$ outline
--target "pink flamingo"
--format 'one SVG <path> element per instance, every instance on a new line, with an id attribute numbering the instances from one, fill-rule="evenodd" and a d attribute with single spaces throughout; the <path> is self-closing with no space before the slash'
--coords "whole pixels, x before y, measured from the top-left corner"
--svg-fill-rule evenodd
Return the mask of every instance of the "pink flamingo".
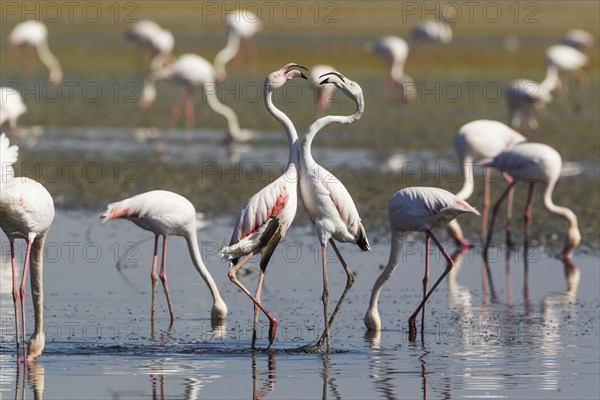
<path id="1" fill-rule="evenodd" d="M 174 46 L 174 35 L 169 31 L 160 27 L 157 23 L 147 20 L 140 20 L 128 29 L 125 34 L 126 38 L 138 44 L 138 49 L 145 48 L 149 50 L 152 54 L 151 69 L 154 70 L 163 66 L 168 63 L 170 57 Z"/>
<path id="2" fill-rule="evenodd" d="M 589 83 L 589 75 L 582 69 L 589 63 L 589 57 L 576 48 L 562 44 L 550 46 L 546 51 L 546 64 L 555 66 L 558 70 L 571 74 L 576 80 L 576 89 L 574 100 L 576 109 L 580 107 L 579 101 L 582 95 Z M 559 82 L 555 92 L 564 87 L 565 92 L 568 86 Z"/>
<path id="3" fill-rule="evenodd" d="M 248 57 L 254 65 L 256 71 L 258 67 L 258 54 L 255 41 L 253 37 L 262 27 L 262 23 L 257 15 L 248 10 L 237 10 L 228 14 L 226 18 L 226 23 L 228 31 L 228 40 L 226 46 L 216 56 L 214 62 L 216 79 L 220 82 L 224 82 L 227 76 L 225 68 L 226 64 L 238 54 L 241 46 L 245 46 Z"/>
<path id="4" fill-rule="evenodd" d="M 334 239 L 343 243 L 356 243 L 362 251 L 369 251 L 370 247 L 364 227 L 352 198 L 343 184 L 331 173 L 317 163 L 313 158 L 311 152 L 311 146 L 314 138 L 321 129 L 330 123 L 350 124 L 360 119 L 364 111 L 364 101 L 361 86 L 336 72 L 331 72 L 321 76 L 321 84 L 333 84 L 356 103 L 356 112 L 349 116 L 326 116 L 319 119 L 310 126 L 303 137 L 300 154 L 300 175 L 299 188 L 304 206 L 311 220 L 315 225 L 321 249 L 323 273 L 323 293 L 322 297 L 323 305 L 325 330 L 315 347 L 320 349 L 325 339 L 327 343 L 327 351 L 331 352 L 330 336 L 329 329 L 347 293 L 354 281 L 354 276 L 335 244 Z M 347 281 L 346 286 L 330 318 L 328 316 L 328 279 L 326 265 L 326 246 L 329 241 L 341 263 L 347 275 Z"/>
<path id="5" fill-rule="evenodd" d="M 44 24 L 38 21 L 30 20 L 17 24 L 10 33 L 8 39 L 9 46 L 13 46 L 26 45 L 35 48 L 41 61 L 49 69 L 49 75 L 48 82 L 58 84 L 62 81 L 63 73 L 60 64 L 57 59 L 50 51 L 48 44 L 48 29 Z"/>
<path id="6" fill-rule="evenodd" d="M 252 342 L 252 348 L 255 347 L 259 309 L 266 315 L 270 322 L 269 333 L 269 348 L 275 339 L 278 322 L 275 318 L 264 306 L 261 302 L 260 295 L 266 269 L 271 256 L 280 240 L 284 237 L 295 216 L 297 207 L 298 151 L 298 138 L 296 130 L 290 119 L 281 111 L 275 107 L 272 101 L 273 90 L 282 86 L 289 80 L 295 77 L 301 77 L 306 78 L 301 72 L 292 68 L 304 68 L 296 64 L 290 63 L 268 75 L 264 83 L 264 100 L 267 110 L 284 128 L 288 139 L 289 151 L 288 163 L 284 174 L 250 198 L 241 210 L 235 224 L 230 244 L 222 249 L 222 257 L 230 262 L 228 274 L 230 280 L 252 299 L 255 305 L 254 310 L 254 322 Z M 236 273 L 251 257 L 261 253 L 260 272 L 255 296 L 238 280 Z"/>
<path id="7" fill-rule="evenodd" d="M 151 323 L 153 328 L 155 313 L 155 289 L 157 278 L 156 272 L 159 236 L 163 236 L 163 245 L 160 274 L 159 275 L 167 301 L 170 315 L 170 327 L 174 322 L 174 313 L 168 289 L 166 267 L 167 240 L 168 236 L 182 236 L 186 241 L 192 261 L 196 269 L 210 290 L 213 300 L 211 315 L 212 321 L 220 321 L 224 319 L 227 313 L 227 308 L 210 273 L 204 264 L 198 247 L 196 229 L 196 211 L 192 203 L 181 195 L 169 191 L 155 190 L 137 195 L 121 201 L 109 204 L 106 211 L 101 216 L 104 222 L 114 219 L 127 219 L 143 229 L 155 234 L 153 259 L 151 270 L 152 293 L 151 314 Z"/>
<path id="8" fill-rule="evenodd" d="M 10 146 L 7 136 L 3 133 L 0 137 L 0 227 L 9 239 L 10 243 L 12 274 L 12 291 L 15 314 L 15 323 L 17 354 L 19 354 L 20 341 L 19 337 L 18 304 L 20 300 L 24 359 L 26 363 L 37 359 L 42 353 L 45 345 L 43 307 L 43 257 L 45 240 L 54 217 L 54 205 L 52 197 L 40 183 L 25 177 L 14 178 L 14 171 L 12 165 L 17 161 L 18 153 L 18 146 Z M 25 306 L 26 291 L 25 286 L 27 274 L 30 265 L 31 290 L 33 302 L 35 327 L 26 349 L 25 344 L 26 329 Z M 20 290 L 17 288 L 16 277 L 14 239 L 24 239 L 27 245 Z"/>
<path id="9" fill-rule="evenodd" d="M 432 229 L 444 226 L 459 215 L 465 213 L 480 215 L 478 211 L 463 200 L 449 192 L 439 188 L 423 187 L 409 187 L 396 192 L 388 202 L 388 211 L 391 234 L 391 249 L 387 266 L 377 279 L 373 287 L 369 307 L 364 318 L 367 329 L 376 331 L 381 329 L 381 321 L 377 307 L 379 296 L 383 286 L 393 273 L 400 259 L 401 243 L 406 232 L 425 232 L 426 236 L 425 259 L 425 274 L 423 280 L 423 299 L 409 320 L 409 335 L 412 341 L 416 336 L 416 317 L 422 308 L 421 336 L 423 337 L 425 317 L 425 303 L 442 280 L 452 268 L 454 264 L 452 257 L 446 252 L 439 241 L 433 233 Z M 448 262 L 446 269 L 427 293 L 427 287 L 429 276 L 429 238 L 432 239 Z"/>
<path id="10" fill-rule="evenodd" d="M 335 68 L 324 64 L 314 65 L 310 70 L 310 73 L 308 77 L 308 81 L 316 92 L 316 114 L 317 118 L 321 117 L 330 105 L 335 87 L 330 84 L 320 85 L 320 76 L 328 72 L 335 71 Z"/>
<path id="11" fill-rule="evenodd" d="M 578 246 L 581 240 L 581 236 L 578 226 L 577 218 L 573 211 L 568 208 L 556 205 L 552 199 L 552 193 L 561 173 L 562 161 L 560 154 L 550 146 L 540 143 L 523 143 L 497 155 L 493 160 L 493 165 L 502 171 L 508 173 L 513 179 L 494 205 L 486 243 L 484 249 L 486 255 L 492 238 L 494 223 L 499 207 L 509 192 L 519 181 L 529 184 L 529 188 L 524 218 L 525 224 L 525 239 L 527 243 L 530 231 L 531 213 L 531 204 L 534 184 L 543 184 L 543 191 L 542 204 L 547 211 L 565 219 L 569 223 L 566 245 L 559 255 L 562 258 L 569 258 L 574 248 Z"/>
<path id="12" fill-rule="evenodd" d="M 397 36 L 385 36 L 366 44 L 367 51 L 373 53 L 389 62 L 389 70 L 386 82 L 386 87 L 390 92 L 397 84 L 401 91 L 402 100 L 406 101 L 411 99 L 416 95 L 414 83 L 411 77 L 404 73 L 404 68 L 409 52 L 409 46 L 405 40 Z"/>
<path id="13" fill-rule="evenodd" d="M 191 129 L 194 124 L 194 87 L 203 86 L 209 108 L 227 119 L 228 131 L 227 141 L 245 141 L 252 137 L 251 132 L 244 130 L 240 128 L 237 116 L 234 110 L 219 101 L 216 90 L 214 67 L 206 60 L 194 54 L 184 54 L 176 59 L 173 63 L 153 71 L 144 83 L 144 88 L 139 103 L 142 108 L 147 108 L 156 98 L 156 81 L 169 80 L 183 83 L 184 91 L 174 104 L 171 110 L 171 118 L 175 124 L 179 117 L 182 101 L 185 107 L 186 126 Z"/>
<path id="14" fill-rule="evenodd" d="M 505 149 L 510 148 L 527 140 L 524 136 L 501 122 L 490 120 L 475 120 L 464 125 L 460 128 L 455 137 L 455 149 L 460 162 L 461 172 L 463 179 L 463 186 L 456 196 L 463 200 L 467 200 L 472 195 L 474 188 L 474 164 L 489 160 Z M 487 217 L 490 199 L 490 165 L 484 165 L 484 195 L 482 211 L 482 236 L 484 241 L 487 231 Z M 448 233 L 455 240 L 456 244 L 464 249 L 470 247 L 469 243 L 464 237 L 461 227 L 455 219 L 448 223 Z M 512 198 L 512 192 L 509 198 L 508 212 L 510 221 Z M 513 181 L 508 175 L 503 174 L 503 178 Z"/>
<path id="15" fill-rule="evenodd" d="M 17 121 L 20 116 L 27 111 L 27 107 L 25 105 L 19 92 L 12 87 L 2 86 L 0 89 L 0 127 L 8 120 L 11 135 L 14 134 L 17 127 Z"/>
<path id="16" fill-rule="evenodd" d="M 564 44 L 572 47 L 582 51 L 593 48 L 595 44 L 595 40 L 594 36 L 590 33 L 584 30 L 578 29 L 574 29 L 568 31 L 565 35 L 563 41 Z"/>

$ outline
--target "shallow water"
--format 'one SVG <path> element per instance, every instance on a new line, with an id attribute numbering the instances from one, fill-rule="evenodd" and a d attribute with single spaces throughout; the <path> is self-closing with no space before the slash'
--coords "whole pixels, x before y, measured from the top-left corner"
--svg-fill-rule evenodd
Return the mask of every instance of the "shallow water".
<path id="1" fill-rule="evenodd" d="M 183 239 L 171 239 L 168 258 L 169 283 L 176 316 L 173 329 L 168 329 L 169 319 L 162 291 L 157 287 L 157 320 L 153 336 L 149 319 L 150 293 L 149 265 L 153 246 L 150 236 L 125 220 L 102 224 L 94 213 L 59 211 L 48 239 L 45 268 L 46 349 L 42 357 L 28 369 L 24 384 L 23 367 L 16 369 L 8 259 L 3 255 L 2 272 L 0 351 L 0 393 L 11 399 L 23 390 L 28 398 L 37 393 L 49 399 L 118 398 L 247 398 L 251 396 L 271 398 L 363 398 L 430 397 L 594 398 L 599 370 L 598 257 L 578 254 L 568 266 L 542 252 L 529 253 L 529 292 L 524 295 L 524 263 L 520 252 L 510 253 L 508 264 L 503 251 L 491 252 L 489 281 L 478 250 L 466 253 L 448 281 L 443 283 L 428 304 L 424 342 L 409 342 L 405 323 L 419 300 L 423 251 L 413 251 L 423 243 L 420 235 L 409 238 L 401 264 L 382 293 L 379 307 L 384 328 L 378 336 L 367 336 L 362 320 L 379 265 L 387 262 L 388 240 L 378 240 L 370 255 L 346 244 L 340 248 L 358 278 L 336 320 L 332 334 L 333 355 L 299 353 L 296 348 L 314 342 L 322 330 L 322 318 L 320 262 L 312 227 L 300 225 L 290 230 L 277 250 L 267 272 L 262 300 L 281 322 L 272 351 L 265 350 L 267 327 L 262 317 L 257 352 L 250 352 L 252 302 L 226 278 L 226 265 L 218 258 L 218 248 L 229 236 L 230 220 L 217 220 L 199 232 L 203 257 L 222 291 L 230 311 L 225 326 L 212 326 L 209 317 L 211 297 L 192 267 Z M 341 293 L 346 278 L 333 256 L 328 259 L 332 300 Z M 253 289 L 257 276 L 254 266 L 241 274 L 243 283 Z M 433 252 L 432 280 L 442 271 L 442 261 L 438 252 Z M 32 328 L 32 310 L 28 307 L 28 327 Z M 120 270 L 114 267 L 120 257 Z"/>

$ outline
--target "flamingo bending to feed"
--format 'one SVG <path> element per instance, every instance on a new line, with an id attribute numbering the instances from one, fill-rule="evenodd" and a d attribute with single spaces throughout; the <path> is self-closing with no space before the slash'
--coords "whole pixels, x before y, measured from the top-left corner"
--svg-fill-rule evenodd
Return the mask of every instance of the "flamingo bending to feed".
<path id="1" fill-rule="evenodd" d="M 493 160 L 493 165 L 502 171 L 508 173 L 513 179 L 504 192 L 494 205 L 486 243 L 484 249 L 486 255 L 492 238 L 494 223 L 498 209 L 510 190 L 520 181 L 529 184 L 529 188 L 524 218 L 525 226 L 525 241 L 527 242 L 530 230 L 531 214 L 531 204 L 534 184 L 543 184 L 542 204 L 547 211 L 565 219 L 569 223 L 566 245 L 560 254 L 560 258 L 569 258 L 574 248 L 578 246 L 581 240 L 581 236 L 578 226 L 577 218 L 573 211 L 568 208 L 556 205 L 552 199 L 552 193 L 561 173 L 562 161 L 560 154 L 550 146 L 540 143 L 522 143 L 497 155 Z"/>
<path id="2" fill-rule="evenodd" d="M 579 103 L 581 95 L 582 95 L 589 83 L 589 75 L 582 69 L 589 63 L 589 57 L 577 49 L 571 46 L 560 44 L 562 45 L 554 45 L 549 47 L 546 52 L 546 61 L 548 65 L 554 65 L 559 71 L 563 71 L 572 75 L 576 81 L 576 91 L 574 99 L 576 108 L 580 107 Z M 559 81 L 556 91 L 564 86 L 565 90 L 567 88 L 567 84 L 563 84 Z"/>
<path id="3" fill-rule="evenodd" d="M 20 116 L 27 111 L 27 107 L 25 105 L 19 92 L 11 87 L 4 86 L 0 88 L 0 126 L 8 121 L 10 130 L 9 131 L 12 136 L 17 127 L 17 121 Z"/>
<path id="4" fill-rule="evenodd" d="M 58 84 L 62 81 L 63 73 L 60 64 L 55 56 L 50 51 L 48 43 L 48 29 L 44 24 L 38 21 L 31 20 L 17 24 L 10 33 L 8 39 L 9 46 L 13 46 L 26 45 L 35 48 L 41 61 L 49 69 L 49 75 L 48 82 Z"/>
<path id="5" fill-rule="evenodd" d="M 371 52 L 383 58 L 389 62 L 389 72 L 386 81 L 386 86 L 390 91 L 396 84 L 400 87 L 403 101 L 411 100 L 416 94 L 414 83 L 411 77 L 404 73 L 404 68 L 409 52 L 409 46 L 405 40 L 397 36 L 385 36 L 366 44 L 367 51 Z"/>
<path id="6" fill-rule="evenodd" d="M 263 27 L 259 17 L 253 13 L 247 10 L 237 10 L 232 13 L 228 14 L 226 18 L 226 22 L 228 30 L 228 40 L 226 46 L 216 55 L 214 63 L 216 79 L 220 82 L 225 81 L 227 76 L 225 68 L 226 64 L 237 55 L 242 45 L 246 48 L 247 54 L 254 66 L 256 71 L 258 64 L 258 54 L 253 36 Z"/>
<path id="7" fill-rule="evenodd" d="M 455 137 L 455 149 L 460 162 L 461 172 L 463 179 L 463 186 L 456 196 L 465 201 L 472 195 L 474 188 L 474 164 L 490 160 L 502 151 L 525 141 L 526 137 L 499 121 L 487 120 L 482 119 L 469 122 L 461 127 Z M 484 168 L 484 195 L 482 211 L 482 236 L 484 241 L 487 231 L 487 217 L 490 199 L 490 166 L 486 164 Z M 470 247 L 469 242 L 465 239 L 461 228 L 457 220 L 451 220 L 448 225 L 448 233 L 455 240 L 456 244 L 464 249 Z M 508 212 L 510 221 L 512 197 L 512 192 L 509 201 Z M 509 183 L 513 180 L 504 173 L 504 177 Z"/>
<path id="8" fill-rule="evenodd" d="M 350 195 L 344 185 L 331 173 L 317 163 L 313 158 L 311 151 L 311 146 L 314 138 L 321 129 L 330 123 L 351 124 L 360 119 L 364 111 L 364 101 L 361 86 L 336 72 L 331 72 L 321 76 L 321 84 L 333 84 L 356 103 L 356 111 L 350 116 L 326 116 L 319 119 L 310 126 L 303 137 L 300 154 L 300 192 L 304 206 L 311 220 L 315 225 L 321 249 L 323 273 L 323 293 L 322 297 L 323 305 L 325 330 L 316 345 L 317 350 L 327 341 L 327 351 L 331 352 L 330 336 L 329 329 L 347 293 L 354 281 L 354 276 L 338 249 L 334 240 L 344 243 L 356 243 L 362 251 L 369 251 L 370 247 L 367 236 L 356 207 Z M 328 314 L 328 279 L 326 265 L 326 246 L 329 241 L 341 263 L 347 275 L 347 281 L 346 286 L 330 318 Z"/>
<path id="9" fill-rule="evenodd" d="M 18 147 L 10 144 L 7 136 L 3 133 L 0 137 L 0 227 L 10 241 L 12 276 L 12 291 L 15 314 L 15 323 L 17 356 L 20 348 L 18 304 L 20 301 L 24 358 L 26 363 L 37 359 L 42 353 L 45 345 L 43 309 L 43 265 L 44 245 L 48 231 L 54 218 L 54 205 L 52 197 L 41 184 L 31 179 L 24 177 L 15 178 L 12 165 L 18 160 Z M 35 322 L 34 330 L 26 347 L 25 289 L 26 279 L 29 267 Z M 17 288 L 16 277 L 14 239 L 25 239 L 27 246 L 20 289 Z"/>
<path id="10" fill-rule="evenodd" d="M 288 162 L 284 174 L 251 197 L 241 210 L 235 224 L 229 246 L 222 248 L 222 257 L 230 262 L 228 274 L 230 280 L 252 299 L 255 305 L 254 310 L 254 322 L 252 342 L 252 348 L 255 347 L 259 309 L 266 315 L 270 322 L 269 333 L 269 348 L 275 339 L 278 322 L 270 312 L 265 308 L 260 299 L 262 285 L 267 266 L 272 254 L 280 240 L 284 237 L 295 216 L 297 207 L 298 151 L 298 137 L 297 132 L 291 120 L 281 111 L 274 106 L 272 99 L 273 91 L 282 86 L 289 80 L 295 77 L 306 78 L 301 72 L 292 68 L 305 68 L 296 64 L 290 63 L 268 75 L 264 83 L 264 100 L 266 109 L 284 128 L 288 139 L 289 151 Z M 261 253 L 260 272 L 255 296 L 238 280 L 236 273 L 251 257 Z"/>
<path id="11" fill-rule="evenodd" d="M 128 29 L 125 34 L 126 38 L 138 44 L 139 48 L 147 48 L 152 54 L 151 69 L 155 70 L 167 64 L 171 55 L 174 45 L 174 35 L 169 31 L 160 27 L 157 23 L 149 20 L 140 20 Z"/>
<path id="12" fill-rule="evenodd" d="M 184 91 L 174 104 L 171 111 L 171 119 L 176 122 L 180 114 L 181 102 L 185 104 L 186 127 L 192 128 L 194 124 L 194 87 L 203 86 L 209 108 L 226 118 L 228 126 L 228 134 L 227 141 L 242 141 L 247 140 L 252 136 L 250 132 L 240 128 L 237 116 L 234 110 L 219 101 L 216 90 L 214 67 L 208 61 L 198 55 L 190 54 L 184 54 L 178 58 L 171 64 L 153 71 L 145 81 L 142 95 L 140 99 L 140 107 L 147 108 L 156 98 L 156 81 L 171 80 L 183 83 Z"/>
<path id="13" fill-rule="evenodd" d="M 391 234 L 391 249 L 387 266 L 377 279 L 372 290 L 369 307 L 364 318 L 364 323 L 369 330 L 381 330 L 381 321 L 377 307 L 379 296 L 383 286 L 393 273 L 400 259 L 401 243 L 406 232 L 425 232 L 426 236 L 425 259 L 425 274 L 423 280 L 423 299 L 409 320 L 409 334 L 411 341 L 416 339 L 416 317 L 422 308 L 421 336 L 423 337 L 425 317 L 425 303 L 439 284 L 452 268 L 454 264 L 452 257 L 446 252 L 431 230 L 443 226 L 463 213 L 481 214 L 464 200 L 443 189 L 428 187 L 409 187 L 396 192 L 388 202 L 388 212 Z M 427 293 L 427 287 L 429 276 L 429 238 L 432 239 L 444 256 L 448 263 L 446 269 Z"/>
<path id="14" fill-rule="evenodd" d="M 152 293 L 151 314 L 151 323 L 153 328 L 155 313 L 155 289 L 157 278 L 156 272 L 159 236 L 163 236 L 161 266 L 159 275 L 167 301 L 170 315 L 170 327 L 174 322 L 174 313 L 168 289 L 166 270 L 166 263 L 167 241 L 168 236 L 182 236 L 186 241 L 192 262 L 211 292 L 213 303 L 211 311 L 211 319 L 218 322 L 224 319 L 227 313 L 227 308 L 210 273 L 203 262 L 197 241 L 196 211 L 192 203 L 183 196 L 169 191 L 159 190 L 154 190 L 137 195 L 127 199 L 109 204 L 106 211 L 100 215 L 104 222 L 115 219 L 127 219 L 143 229 L 155 234 L 153 259 L 151 270 Z"/>

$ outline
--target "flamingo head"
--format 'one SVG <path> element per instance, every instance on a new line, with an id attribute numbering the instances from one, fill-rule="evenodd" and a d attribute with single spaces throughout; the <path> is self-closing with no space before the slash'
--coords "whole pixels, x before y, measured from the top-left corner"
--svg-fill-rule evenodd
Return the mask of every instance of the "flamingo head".
<path id="1" fill-rule="evenodd" d="M 345 77 L 341 74 L 337 72 L 330 72 L 323 74 L 319 77 L 320 85 L 332 84 L 342 91 L 342 92 L 355 101 L 359 108 L 364 109 L 364 104 L 362 88 L 355 82 Z"/>
<path id="2" fill-rule="evenodd" d="M 558 256 L 561 259 L 569 259 L 574 249 L 580 244 L 581 240 L 581 234 L 577 226 L 574 226 L 569 229 L 567 237 L 567 243 L 565 247 Z"/>
<path id="3" fill-rule="evenodd" d="M 307 80 L 307 78 L 302 72 L 298 70 L 292 68 L 298 68 L 302 69 L 307 70 L 307 68 L 297 64 L 293 63 L 288 63 L 278 70 L 271 73 L 267 76 L 267 82 L 269 86 L 273 88 L 277 88 L 283 85 L 286 81 L 291 79 L 295 77 L 301 77 Z"/>

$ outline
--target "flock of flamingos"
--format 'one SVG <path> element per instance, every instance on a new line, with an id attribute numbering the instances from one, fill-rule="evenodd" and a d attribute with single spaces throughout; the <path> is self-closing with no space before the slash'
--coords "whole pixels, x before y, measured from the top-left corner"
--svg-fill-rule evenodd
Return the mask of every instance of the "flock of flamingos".
<path id="1" fill-rule="evenodd" d="M 287 167 L 282 175 L 250 198 L 242 208 L 235 224 L 229 245 L 222 249 L 222 257 L 229 261 L 229 277 L 254 303 L 252 349 L 255 345 L 259 311 L 269 319 L 269 347 L 275 340 L 278 322 L 261 301 L 261 289 L 269 259 L 294 220 L 299 196 L 315 227 L 322 254 L 324 331 L 316 344 L 303 347 L 307 351 L 331 350 L 329 330 L 355 278 L 335 243 L 355 243 L 361 250 L 370 251 L 370 245 L 359 214 L 350 194 L 341 182 L 312 158 L 311 147 L 316 134 L 328 124 L 352 124 L 360 119 L 365 108 L 361 86 L 327 65 L 315 66 L 308 78 L 299 64 L 289 63 L 268 75 L 264 82 L 264 104 L 269 113 L 282 125 L 288 139 L 289 153 Z M 388 202 L 391 243 L 389 262 L 374 284 L 364 322 L 369 331 L 382 329 L 377 306 L 381 290 L 399 262 L 402 239 L 407 231 L 425 232 L 426 252 L 423 299 L 409 319 L 410 339 L 415 340 L 417 315 L 422 312 L 421 336 L 424 328 L 425 305 L 429 297 L 453 266 L 453 262 L 432 230 L 447 225 L 450 236 L 463 248 L 470 247 L 455 217 L 465 213 L 480 215 L 467 201 L 474 189 L 473 163 L 484 164 L 485 183 L 482 225 L 485 255 L 491 241 L 494 223 L 501 203 L 509 198 L 508 214 L 515 185 L 521 181 L 529 186 L 525 215 L 525 236 L 530 230 L 532 193 L 535 183 L 543 187 L 543 206 L 552 214 L 568 221 L 567 241 L 559 256 L 568 258 L 581 239 L 576 216 L 570 209 L 556 205 L 551 195 L 562 170 L 559 152 L 544 144 L 527 142 L 526 137 L 499 121 L 477 120 L 463 126 L 456 135 L 455 144 L 462 168 L 464 187 L 456 194 L 434 187 L 410 187 L 397 191 Z M 35 180 L 14 176 L 13 165 L 18 159 L 18 148 L 3 133 L 0 139 L 1 182 L 0 191 L 0 226 L 10 241 L 16 344 L 19 359 L 22 332 L 24 363 L 38 359 L 44 349 L 42 272 L 44 243 L 54 217 L 53 199 L 47 190 Z M 178 116 L 183 103 L 187 124 L 194 120 L 193 87 L 227 79 L 225 66 L 237 53 L 243 43 L 250 53 L 256 51 L 251 37 L 260 29 L 260 22 L 241 12 L 228 15 L 229 36 L 227 45 L 216 57 L 214 65 L 197 55 L 185 54 L 172 61 L 173 35 L 151 21 L 140 21 L 127 32 L 128 38 L 151 50 L 153 57 L 140 102 L 141 106 L 148 106 L 156 97 L 156 81 L 168 79 L 183 82 L 185 89 L 173 108 L 172 115 Z M 196 234 L 196 213 L 191 201 L 173 192 L 155 190 L 110 204 L 101 216 L 102 220 L 127 219 L 155 235 L 151 275 L 153 320 L 156 282 L 161 279 L 173 325 L 174 315 L 167 284 L 166 252 L 168 236 L 184 236 L 192 261 L 213 296 L 212 320 L 226 319 L 228 309 L 201 257 Z M 540 83 L 519 79 L 508 85 L 506 90 L 512 127 L 533 131 L 537 129 L 535 115 L 561 86 L 559 70 L 574 72 L 581 91 L 588 79 L 581 69 L 589 60 L 583 51 L 593 45 L 593 37 L 584 31 L 575 30 L 568 33 L 563 44 L 550 47 L 547 53 L 547 77 Z M 318 90 L 317 115 L 324 115 L 327 107 L 326 94 L 338 89 L 356 105 L 355 111 L 348 116 L 325 115 L 316 120 L 300 139 L 291 119 L 272 103 L 273 92 L 295 78 L 309 79 Z M 60 64 L 49 50 L 46 27 L 36 20 L 17 24 L 8 39 L 11 45 L 27 44 L 36 48 L 41 60 L 49 69 L 49 82 L 60 83 L 62 76 Z M 408 44 L 399 37 L 387 36 L 368 44 L 367 48 L 390 62 L 388 82 L 390 88 L 401 88 L 412 80 L 403 72 L 408 50 Z M 338 257 L 347 275 L 346 287 L 330 315 L 326 253 L 328 243 Z M 431 42 L 449 42 L 453 34 L 443 18 L 439 21 L 421 23 L 414 31 L 415 38 Z M 205 90 L 209 106 L 228 120 L 229 140 L 244 140 L 244 134 L 232 109 L 219 101 L 213 90 Z M 26 108 L 14 88 L 2 87 L 2 123 L 8 120 L 12 131 L 18 117 Z M 236 272 L 258 253 L 261 257 L 257 289 L 254 294 L 238 280 Z M 428 291 L 430 238 L 448 261 L 446 270 Z M 489 179 L 491 167 L 499 169 L 509 185 L 494 205 L 488 227 Z M 26 277 L 29 269 L 36 326 L 27 346 L 25 319 Z M 25 239 L 27 247 L 20 288 L 17 284 L 14 250 L 15 239 Z M 159 239 L 162 235 L 162 253 L 160 270 L 157 276 Z"/>

